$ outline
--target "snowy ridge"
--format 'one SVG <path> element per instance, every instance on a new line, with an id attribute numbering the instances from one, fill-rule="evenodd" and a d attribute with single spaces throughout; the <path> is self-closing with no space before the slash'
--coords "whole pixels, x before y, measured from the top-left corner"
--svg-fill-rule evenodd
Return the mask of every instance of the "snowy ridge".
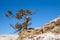
<path id="1" fill-rule="evenodd" d="M 60 16 L 58 16 L 58 17 L 52 20 L 45 24 L 46 26 L 46 24 L 50 24 L 52 22 L 56 22 L 59 18 L 60 20 Z M 44 26 L 44 25 L 43 24 L 43 26 Z"/>
<path id="2" fill-rule="evenodd" d="M 60 19 L 60 16 L 59 16 L 53 20 L 52 21 L 52 22 L 58 20 L 56 19 Z"/>

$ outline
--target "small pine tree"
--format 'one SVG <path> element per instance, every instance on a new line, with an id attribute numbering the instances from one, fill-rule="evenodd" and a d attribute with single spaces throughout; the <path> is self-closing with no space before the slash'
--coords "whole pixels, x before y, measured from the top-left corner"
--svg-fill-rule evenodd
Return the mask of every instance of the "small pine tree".
<path id="1" fill-rule="evenodd" d="M 20 23 L 20 24 L 17 22 L 14 27 L 11 23 L 10 26 L 16 30 L 16 32 L 21 31 L 23 28 L 23 30 L 26 29 L 27 30 L 29 25 L 32 23 L 28 21 L 31 21 L 30 15 L 34 14 L 33 13 L 31 10 L 27 10 L 21 9 L 17 11 L 19 12 L 16 13 L 16 15 L 13 15 L 12 11 L 10 10 L 9 9 L 7 14 L 4 15 L 9 18 L 10 17 L 17 18 L 15 19 L 21 20 L 19 19 L 24 19 L 23 23 Z"/>

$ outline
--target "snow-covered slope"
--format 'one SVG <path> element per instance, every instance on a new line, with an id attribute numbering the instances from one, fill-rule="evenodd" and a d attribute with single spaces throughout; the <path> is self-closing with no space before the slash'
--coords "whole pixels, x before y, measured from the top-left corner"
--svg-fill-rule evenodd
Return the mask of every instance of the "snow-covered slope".
<path id="1" fill-rule="evenodd" d="M 17 40 L 18 35 L 8 34 L 10 35 L 6 34 L 7 35 L 2 34 L 1 36 L 0 34 L 0 40 Z"/>
<path id="2" fill-rule="evenodd" d="M 32 38 L 32 35 L 29 36 L 22 39 L 23 40 L 60 40 L 60 34 L 57 34 L 49 32 L 47 33 L 36 35 L 35 34 Z"/>

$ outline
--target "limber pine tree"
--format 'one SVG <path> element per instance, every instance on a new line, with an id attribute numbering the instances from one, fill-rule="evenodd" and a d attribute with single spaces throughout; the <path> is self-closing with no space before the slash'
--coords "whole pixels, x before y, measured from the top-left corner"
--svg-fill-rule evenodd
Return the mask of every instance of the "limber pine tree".
<path id="1" fill-rule="evenodd" d="M 35 12 L 31 12 L 33 11 L 26 9 L 28 10 L 21 9 L 17 11 L 19 12 L 16 13 L 16 15 L 13 15 L 12 11 L 10 10 L 9 9 L 7 14 L 4 15 L 9 18 L 9 17 L 13 18 L 11 17 L 18 19 L 19 20 L 24 19 L 23 23 L 18 23 L 18 21 L 15 25 L 14 27 L 11 23 L 10 26 L 16 30 L 16 32 L 20 31 L 19 32 L 25 29 L 27 30 L 29 25 L 31 24 L 30 20 L 31 21 L 30 15 L 31 15 Z"/>

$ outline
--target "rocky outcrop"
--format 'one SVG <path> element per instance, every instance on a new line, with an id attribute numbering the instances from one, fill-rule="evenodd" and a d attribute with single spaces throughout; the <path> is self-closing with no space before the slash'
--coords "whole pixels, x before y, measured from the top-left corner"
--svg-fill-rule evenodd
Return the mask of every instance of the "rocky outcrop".
<path id="1" fill-rule="evenodd" d="M 34 40 L 36 40 L 32 38 L 37 37 L 35 35 L 39 36 L 39 38 L 41 37 L 38 35 L 42 35 L 41 36 L 45 34 L 47 35 L 47 33 L 51 33 L 49 32 L 56 34 L 54 33 L 60 34 L 60 30 L 59 32 L 60 28 L 60 16 L 55 19 L 47 23 L 43 26 L 40 28 L 35 29 L 34 27 L 34 29 L 24 30 L 20 33 L 19 34 L 18 40 L 27 40 L 28 37 L 28 40 Z M 42 40 L 44 39 L 35 39 L 38 40 Z M 58 39 L 56 40 L 60 40 L 60 38 Z M 43 38 L 44 38 L 44 37 L 43 36 Z M 29 39 L 29 38 L 30 38 L 31 39 Z M 51 40 L 52 40 L 52 39 L 51 38 Z"/>

